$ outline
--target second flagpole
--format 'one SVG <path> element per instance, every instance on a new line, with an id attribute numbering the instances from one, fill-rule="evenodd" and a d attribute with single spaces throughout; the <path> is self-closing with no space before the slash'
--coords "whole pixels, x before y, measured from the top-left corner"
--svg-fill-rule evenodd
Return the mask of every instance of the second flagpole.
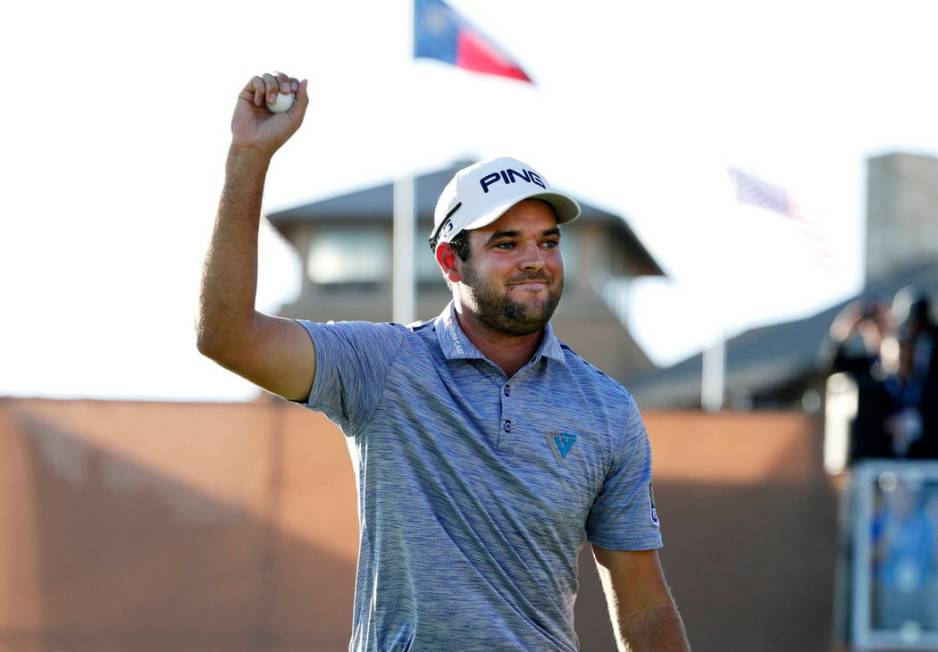
<path id="1" fill-rule="evenodd" d="M 412 162 L 408 156 L 406 162 L 398 165 L 397 178 L 393 186 L 392 282 L 392 321 L 407 325 L 416 319 L 416 290 L 414 245 L 416 240 L 417 203 L 415 178 Z M 413 0 L 402 0 L 405 18 L 405 42 L 407 46 L 408 63 L 413 62 L 414 27 Z"/>

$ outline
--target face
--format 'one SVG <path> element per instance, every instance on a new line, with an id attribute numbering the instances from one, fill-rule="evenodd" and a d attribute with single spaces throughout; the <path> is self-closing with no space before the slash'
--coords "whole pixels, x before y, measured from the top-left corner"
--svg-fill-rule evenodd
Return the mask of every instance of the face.
<path id="1" fill-rule="evenodd" d="M 561 297 L 563 288 L 563 262 L 560 250 L 560 234 L 553 210 L 546 202 L 539 200 L 525 200 L 515 205 L 492 224 L 469 232 L 470 256 L 467 261 L 454 260 L 458 281 L 452 285 L 462 308 L 469 310 L 478 321 L 496 332 L 518 336 L 531 334 L 543 328 L 551 317 Z"/>

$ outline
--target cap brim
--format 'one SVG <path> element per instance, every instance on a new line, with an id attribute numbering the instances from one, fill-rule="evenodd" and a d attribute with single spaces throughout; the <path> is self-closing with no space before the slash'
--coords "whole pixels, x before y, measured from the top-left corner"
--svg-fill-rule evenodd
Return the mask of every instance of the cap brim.
<path id="1" fill-rule="evenodd" d="M 535 193 L 525 196 L 512 198 L 511 200 L 496 206 L 463 227 L 462 230 L 471 230 L 481 228 L 490 224 L 498 219 L 513 206 L 527 199 L 539 199 L 547 202 L 553 208 L 558 224 L 568 223 L 578 218 L 581 214 L 581 208 L 576 200 L 565 194 L 552 191 L 551 192 Z"/>

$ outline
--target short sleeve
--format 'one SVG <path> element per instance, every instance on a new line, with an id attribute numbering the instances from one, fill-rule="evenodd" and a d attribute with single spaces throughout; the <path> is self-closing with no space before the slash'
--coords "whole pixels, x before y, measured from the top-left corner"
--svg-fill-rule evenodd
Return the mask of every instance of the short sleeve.
<path id="1" fill-rule="evenodd" d="M 589 542 L 613 550 L 649 550 L 663 547 L 652 487 L 651 450 L 646 430 L 638 408 L 630 395 L 627 405 L 628 414 L 626 429 L 617 461 L 607 475 L 587 518 L 586 531 Z"/>
<path id="2" fill-rule="evenodd" d="M 323 412 L 349 436 L 355 436 L 366 426 L 380 404 L 387 376 L 400 349 L 406 329 L 397 324 L 362 322 L 337 322 L 321 323 L 299 320 L 313 341 L 316 357 L 316 371 L 310 394 L 304 404 L 309 408 Z"/>

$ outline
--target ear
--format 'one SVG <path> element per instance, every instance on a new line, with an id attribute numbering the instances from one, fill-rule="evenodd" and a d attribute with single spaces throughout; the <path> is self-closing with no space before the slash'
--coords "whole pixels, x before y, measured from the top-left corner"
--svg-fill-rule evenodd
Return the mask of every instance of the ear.
<path id="1" fill-rule="evenodd" d="M 461 275 L 457 267 L 459 259 L 452 247 L 447 243 L 442 243 L 437 248 L 435 252 L 435 257 L 445 277 L 452 283 L 457 283 L 461 281 Z"/>

